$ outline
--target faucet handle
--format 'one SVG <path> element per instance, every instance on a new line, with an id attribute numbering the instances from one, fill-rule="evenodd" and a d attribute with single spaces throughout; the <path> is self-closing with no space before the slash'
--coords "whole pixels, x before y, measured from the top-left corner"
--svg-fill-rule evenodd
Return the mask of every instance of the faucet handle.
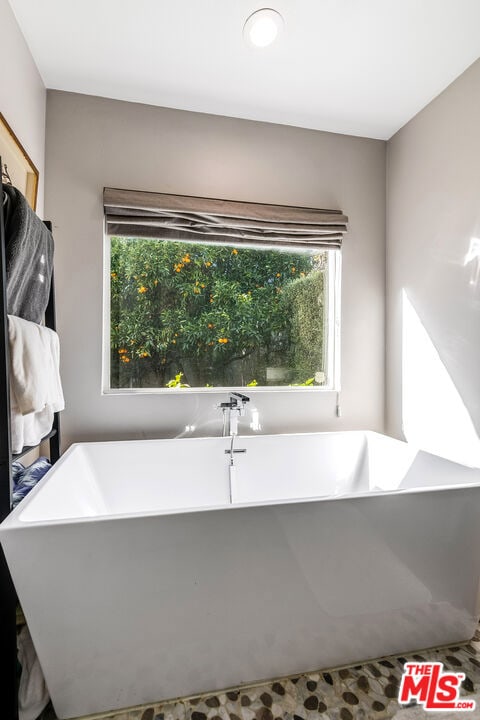
<path id="1" fill-rule="evenodd" d="M 238 392 L 232 392 L 231 395 L 235 397 L 240 399 L 243 404 L 245 404 L 250 401 L 250 397 Z"/>

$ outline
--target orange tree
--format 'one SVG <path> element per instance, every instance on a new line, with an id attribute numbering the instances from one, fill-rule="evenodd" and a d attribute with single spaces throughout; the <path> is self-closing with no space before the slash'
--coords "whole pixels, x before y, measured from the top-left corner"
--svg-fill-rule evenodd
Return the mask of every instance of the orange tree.
<path id="1" fill-rule="evenodd" d="M 282 299 L 286 286 L 307 276 L 318 264 L 318 258 L 303 254 L 145 239 L 130 239 L 111 237 L 111 387 L 163 387 L 181 372 L 181 382 L 193 387 L 206 386 L 244 385 L 253 380 L 266 385 L 266 365 L 286 365 L 291 354 L 290 321 L 291 307 Z M 300 382 L 293 368 L 287 380 Z"/>

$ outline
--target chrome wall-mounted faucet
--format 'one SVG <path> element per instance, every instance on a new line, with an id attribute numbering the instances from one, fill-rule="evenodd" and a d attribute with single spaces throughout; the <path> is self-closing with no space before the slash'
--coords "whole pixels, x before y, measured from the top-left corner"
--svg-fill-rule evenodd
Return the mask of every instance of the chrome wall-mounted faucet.
<path id="1" fill-rule="evenodd" d="M 223 417 L 223 422 L 222 437 L 238 435 L 238 423 L 239 417 L 244 416 L 246 411 L 246 403 L 250 401 L 249 397 L 243 394 L 236 392 L 231 392 L 227 402 L 220 403 L 218 407 L 222 409 Z"/>

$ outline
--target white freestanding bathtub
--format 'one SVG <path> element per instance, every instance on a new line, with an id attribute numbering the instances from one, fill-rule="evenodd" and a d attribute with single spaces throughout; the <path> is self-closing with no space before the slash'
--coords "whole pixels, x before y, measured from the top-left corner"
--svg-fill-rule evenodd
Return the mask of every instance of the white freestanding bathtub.
<path id="1" fill-rule="evenodd" d="M 236 470 L 230 503 L 228 438 L 90 443 L 74 445 L 0 527 L 0 537 L 56 710 L 61 718 L 115 709 L 433 646 L 470 640 L 478 617 L 477 599 L 480 573 L 480 471 L 446 461 L 375 433 L 341 432 L 236 438 L 236 446 L 248 452 L 235 455 Z"/>

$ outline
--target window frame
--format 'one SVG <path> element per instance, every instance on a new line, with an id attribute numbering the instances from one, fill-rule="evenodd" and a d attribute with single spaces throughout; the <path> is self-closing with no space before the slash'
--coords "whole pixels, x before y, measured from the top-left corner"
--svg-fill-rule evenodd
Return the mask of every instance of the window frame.
<path id="1" fill-rule="evenodd" d="M 303 387 L 297 386 L 261 386 L 245 387 L 245 386 L 173 388 L 112 388 L 110 384 L 111 372 L 111 338 L 110 334 L 111 324 L 111 298 L 110 294 L 111 272 L 111 245 L 110 236 L 104 230 L 103 257 L 103 311 L 102 334 L 102 372 L 101 395 L 160 395 L 176 393 L 185 394 L 220 394 L 232 391 L 246 392 L 250 395 L 261 393 L 321 392 L 340 392 L 341 352 L 341 274 L 342 262 L 341 249 L 328 249 L 327 276 L 326 309 L 324 319 L 327 341 L 325 361 L 327 378 L 324 385 Z"/>

